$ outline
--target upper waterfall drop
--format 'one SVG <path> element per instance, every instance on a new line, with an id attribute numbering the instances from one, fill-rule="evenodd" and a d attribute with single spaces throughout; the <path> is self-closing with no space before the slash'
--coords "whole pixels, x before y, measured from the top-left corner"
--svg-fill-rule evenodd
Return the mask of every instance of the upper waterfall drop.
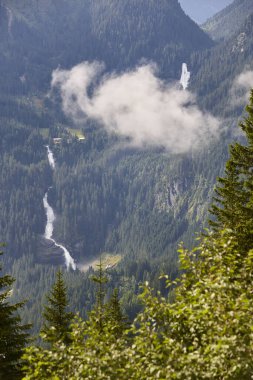
<path id="1" fill-rule="evenodd" d="M 53 238 L 53 232 L 54 228 L 53 224 L 55 220 L 55 216 L 53 208 L 49 205 L 48 200 L 48 191 L 47 191 L 43 199 L 43 205 L 46 212 L 47 219 L 47 223 L 45 229 L 44 237 L 48 240 L 52 241 L 56 247 L 61 248 L 59 249 L 63 250 L 65 262 L 67 269 L 71 268 L 76 271 L 76 265 L 74 260 L 67 249 L 62 245 L 57 243 Z M 50 165 L 53 170 L 55 169 L 55 161 L 53 153 L 50 149 L 48 145 L 46 146 L 47 150 L 48 160 Z"/>
<path id="2" fill-rule="evenodd" d="M 188 70 L 187 64 L 185 63 L 183 63 L 182 66 L 182 72 L 181 76 L 180 83 L 182 86 L 185 91 L 188 87 L 190 79 L 191 74 Z"/>
<path id="3" fill-rule="evenodd" d="M 53 170 L 55 169 L 55 160 L 53 154 L 53 153 L 50 149 L 48 145 L 46 145 L 47 150 L 48 160 L 50 165 Z"/>
<path id="4" fill-rule="evenodd" d="M 54 211 L 53 210 L 51 206 L 49 205 L 48 200 L 48 192 L 47 192 L 44 197 L 43 200 L 43 205 L 46 211 L 47 221 L 47 223 L 45 229 L 44 237 L 49 240 L 52 240 L 53 230 L 53 223 L 55 219 Z"/>

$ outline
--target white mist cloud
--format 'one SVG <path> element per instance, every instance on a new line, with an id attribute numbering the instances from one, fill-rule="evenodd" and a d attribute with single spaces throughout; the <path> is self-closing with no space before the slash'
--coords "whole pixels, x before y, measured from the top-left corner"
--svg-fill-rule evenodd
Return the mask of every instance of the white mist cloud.
<path id="1" fill-rule="evenodd" d="M 151 146 L 158 147 L 164 147 L 173 153 L 182 153 L 198 147 L 208 142 L 218 134 L 219 122 L 211 115 L 200 111 L 196 104 L 195 97 L 188 91 L 183 91 L 178 88 L 170 86 L 156 76 L 156 67 L 151 64 L 142 65 L 134 70 L 119 74 L 103 75 L 104 65 L 96 62 L 92 63 L 84 62 L 68 70 L 56 69 L 52 75 L 52 88 L 60 90 L 64 113 L 79 122 L 89 118 L 97 120 L 110 132 L 115 132 L 120 135 L 130 138 L 132 145 L 139 147 Z"/>
<path id="2" fill-rule="evenodd" d="M 251 70 L 247 70 L 247 69 L 244 71 L 238 76 L 235 79 L 232 86 L 230 95 L 231 97 L 231 104 L 234 105 L 245 105 L 249 102 L 250 91 L 253 87 L 253 71 Z"/>

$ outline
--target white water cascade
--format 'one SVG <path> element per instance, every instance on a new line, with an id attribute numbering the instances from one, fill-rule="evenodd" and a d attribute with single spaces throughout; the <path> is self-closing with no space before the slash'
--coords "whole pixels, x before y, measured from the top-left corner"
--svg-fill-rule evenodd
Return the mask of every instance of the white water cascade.
<path id="1" fill-rule="evenodd" d="M 182 86 L 185 91 L 188 87 L 190 79 L 191 74 L 188 70 L 187 64 L 185 63 L 183 63 L 182 66 L 182 72 L 181 76 L 180 83 Z"/>
<path id="2" fill-rule="evenodd" d="M 49 205 L 48 200 L 48 191 L 47 191 L 43 199 L 43 203 L 47 218 L 47 222 L 44 235 L 45 238 L 53 242 L 55 246 L 63 250 L 65 262 L 67 269 L 71 268 L 76 271 L 76 265 L 68 250 L 62 245 L 57 243 L 52 237 L 53 235 L 55 216 L 53 208 Z M 53 170 L 55 169 L 55 160 L 53 154 L 54 153 L 50 150 L 49 146 L 46 146 L 47 150 L 48 160 L 50 165 Z"/>

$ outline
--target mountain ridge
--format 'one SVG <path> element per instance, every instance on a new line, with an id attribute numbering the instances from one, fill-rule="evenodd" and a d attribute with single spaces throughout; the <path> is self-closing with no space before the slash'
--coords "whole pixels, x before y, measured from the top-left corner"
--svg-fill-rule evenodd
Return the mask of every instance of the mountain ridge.
<path id="1" fill-rule="evenodd" d="M 218 41 L 220 40 L 229 39 L 243 24 L 245 20 L 253 11 L 253 4 L 251 0 L 234 0 L 234 2 L 208 20 L 202 26 L 203 30 L 207 32 L 213 39 Z"/>
<path id="2" fill-rule="evenodd" d="M 177 0 L 161 0 L 157 1 L 143 0 L 117 1 L 113 0 L 85 1 L 76 0 L 70 5 L 68 1 L 62 0 L 56 2 L 49 0 L 45 2 L 14 0 L 1 0 L 1 16 L 2 20 L 0 44 L 3 55 L 1 65 L 8 76 L 10 83 L 25 76 L 27 89 L 33 84 L 34 92 L 39 89 L 48 90 L 52 70 L 59 66 L 70 67 L 84 60 L 92 61 L 96 60 L 103 61 L 109 71 L 128 69 L 138 64 L 142 58 L 156 62 L 160 68 L 161 75 L 174 78 L 179 76 L 181 65 L 190 55 L 194 51 L 202 50 L 212 46 L 212 41 L 182 10 Z M 14 79 L 11 80 L 11 70 Z"/>

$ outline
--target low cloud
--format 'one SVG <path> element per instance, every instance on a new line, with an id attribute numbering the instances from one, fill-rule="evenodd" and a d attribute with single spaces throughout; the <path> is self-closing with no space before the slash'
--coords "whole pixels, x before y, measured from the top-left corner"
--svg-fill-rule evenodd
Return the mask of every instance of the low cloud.
<path id="1" fill-rule="evenodd" d="M 129 138 L 132 145 L 139 147 L 151 146 L 156 147 L 164 147 L 174 153 L 183 153 L 207 143 L 218 134 L 219 126 L 218 120 L 209 114 L 201 111 L 197 106 L 195 97 L 188 90 L 184 91 L 177 86 L 172 86 L 159 79 L 156 74 L 156 65 L 146 64 L 138 67 L 134 70 L 119 74 L 104 74 L 104 65 L 97 62 L 92 63 L 84 62 L 68 70 L 56 69 L 52 75 L 52 88 L 60 91 L 62 102 L 63 112 L 77 122 L 81 122 L 88 119 L 93 119 L 101 123 L 107 130 Z"/>
<path id="2" fill-rule="evenodd" d="M 247 104 L 249 100 L 250 92 L 250 91 L 253 87 L 253 71 L 251 70 L 245 70 L 234 80 L 230 95 L 232 105 L 243 106 Z"/>

